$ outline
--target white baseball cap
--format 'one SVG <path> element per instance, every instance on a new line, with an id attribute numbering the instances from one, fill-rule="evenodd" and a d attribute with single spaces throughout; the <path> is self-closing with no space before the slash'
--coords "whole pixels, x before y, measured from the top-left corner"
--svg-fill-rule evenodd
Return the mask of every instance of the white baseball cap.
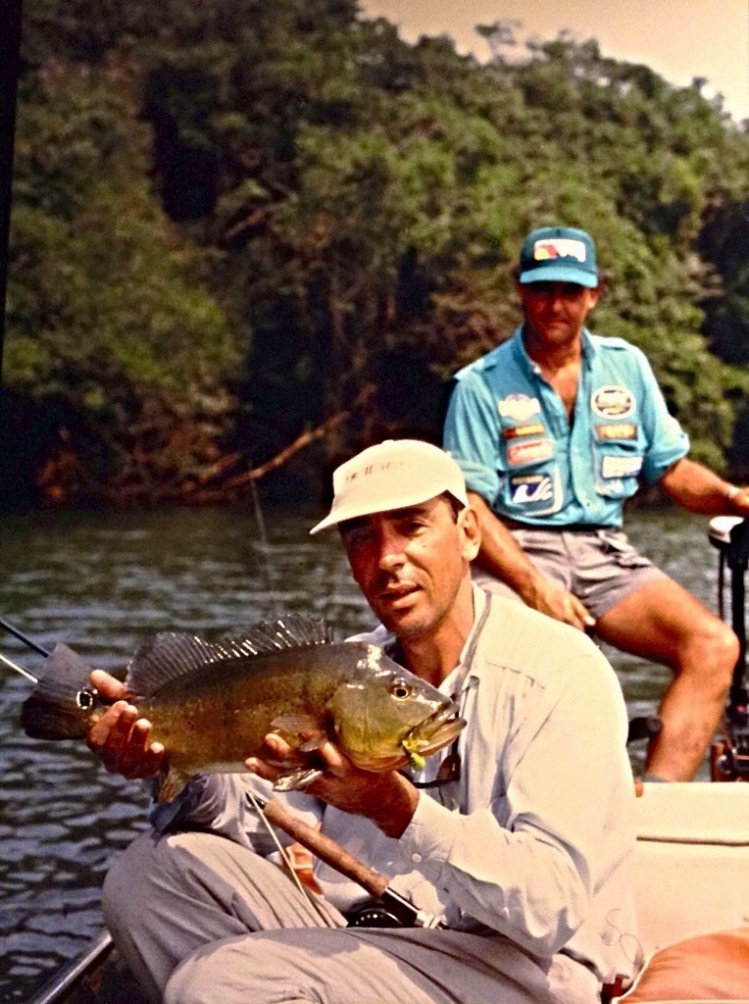
<path id="1" fill-rule="evenodd" d="M 366 449 L 337 468 L 333 474 L 334 499 L 329 514 L 309 532 L 313 534 L 344 521 L 362 516 L 417 505 L 448 491 L 463 507 L 468 505 L 464 476 L 456 461 L 445 451 L 425 441 L 403 439 L 386 441 Z"/>

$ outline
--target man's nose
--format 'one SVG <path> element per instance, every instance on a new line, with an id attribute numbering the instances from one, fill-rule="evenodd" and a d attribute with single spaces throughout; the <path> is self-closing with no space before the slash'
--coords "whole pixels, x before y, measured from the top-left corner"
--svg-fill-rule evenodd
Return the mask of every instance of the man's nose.
<path id="1" fill-rule="evenodd" d="M 402 537 L 388 528 L 382 528 L 378 536 L 378 558 L 380 568 L 390 571 L 401 566 L 405 562 L 404 542 Z"/>

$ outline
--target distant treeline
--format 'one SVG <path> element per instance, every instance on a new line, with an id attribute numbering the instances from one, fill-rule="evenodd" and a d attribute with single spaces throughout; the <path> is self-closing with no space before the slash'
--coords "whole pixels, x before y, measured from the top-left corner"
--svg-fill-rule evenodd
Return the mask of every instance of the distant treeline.
<path id="1" fill-rule="evenodd" d="M 647 351 L 673 411 L 693 437 L 693 457 L 749 477 L 749 132 L 701 93 L 702 82 L 674 88 L 649 68 L 603 57 L 595 40 L 579 43 L 564 35 L 518 52 L 507 23 L 480 26 L 495 55 L 486 66 L 459 54 L 444 36 L 406 44 L 387 20 L 365 20 L 353 0 L 37 0 L 25 5 L 17 126 L 4 369 L 5 430 L 1 493 L 5 505 L 205 503 L 242 497 L 254 478 L 286 498 L 315 496 L 330 465 L 365 442 L 405 432 L 437 440 L 451 373 L 511 333 L 519 318 L 512 274 L 520 242 L 530 228 L 555 222 L 581 226 L 593 233 L 611 282 L 591 324 L 597 333 L 624 336 Z"/>

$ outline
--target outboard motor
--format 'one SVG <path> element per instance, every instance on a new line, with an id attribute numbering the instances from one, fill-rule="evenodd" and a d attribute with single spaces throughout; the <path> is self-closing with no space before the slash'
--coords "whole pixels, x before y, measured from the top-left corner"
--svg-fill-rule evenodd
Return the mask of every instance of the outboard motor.
<path id="1" fill-rule="evenodd" d="M 747 687 L 747 650 L 745 612 L 745 581 L 749 557 L 749 520 L 730 516 L 718 516 L 711 520 L 709 526 L 709 541 L 719 550 L 718 608 L 720 616 L 725 620 L 724 599 L 726 566 L 730 573 L 731 625 L 739 640 L 739 656 L 734 670 L 725 713 L 724 737 L 713 745 L 711 756 L 711 774 L 714 781 L 732 780 L 749 781 L 749 701 Z"/>

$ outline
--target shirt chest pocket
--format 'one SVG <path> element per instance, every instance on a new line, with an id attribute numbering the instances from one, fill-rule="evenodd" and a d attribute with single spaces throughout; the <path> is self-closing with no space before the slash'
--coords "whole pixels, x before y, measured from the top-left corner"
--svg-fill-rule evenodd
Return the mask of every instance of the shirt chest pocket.
<path id="1" fill-rule="evenodd" d="M 596 476 L 596 493 L 612 499 L 631 497 L 637 490 L 639 477 L 644 463 L 643 451 L 637 433 L 637 427 L 633 425 L 596 427 L 593 447 Z M 603 428 L 607 431 L 603 435 L 599 428 Z"/>

